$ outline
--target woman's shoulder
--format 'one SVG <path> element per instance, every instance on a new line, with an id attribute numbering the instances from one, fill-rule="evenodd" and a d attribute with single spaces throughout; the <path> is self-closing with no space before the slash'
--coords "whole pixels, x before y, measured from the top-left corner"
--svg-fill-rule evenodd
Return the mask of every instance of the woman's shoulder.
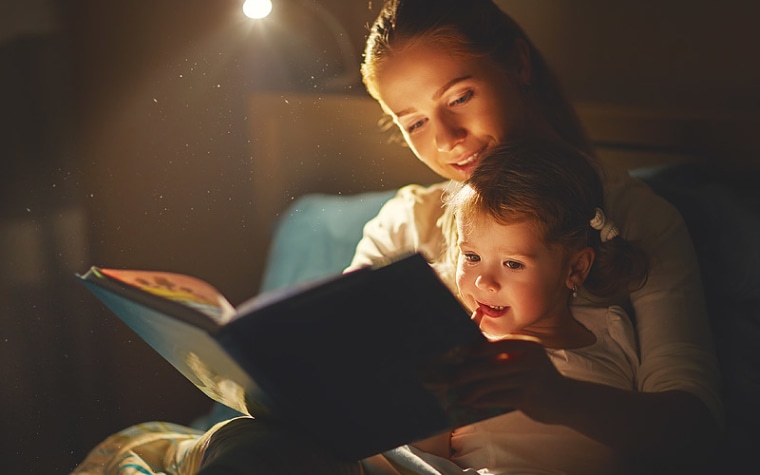
<path id="1" fill-rule="evenodd" d="M 409 251 L 419 251 L 428 256 L 437 256 L 441 252 L 442 236 L 437 223 L 444 211 L 443 197 L 450 182 L 444 182 L 431 185 L 407 185 L 397 190 L 394 196 L 385 203 L 377 215 L 364 226 L 362 239 L 357 246 L 355 256 L 349 269 L 372 263 L 374 259 Z"/>
<path id="2" fill-rule="evenodd" d="M 427 225 L 435 222 L 444 211 L 443 199 L 450 182 L 442 182 L 430 185 L 423 185 L 413 184 L 404 186 L 398 189 L 393 197 L 384 205 L 375 219 L 390 223 L 395 223 L 395 226 L 418 224 Z"/>
<path id="3" fill-rule="evenodd" d="M 403 201 L 417 206 L 422 205 L 433 205 L 438 206 L 442 205 L 442 199 L 446 192 L 452 185 L 452 181 L 445 181 L 427 185 L 415 184 L 406 185 L 398 189 L 393 199 Z"/>
<path id="4" fill-rule="evenodd" d="M 651 238 L 656 239 L 675 226 L 686 226 L 679 211 L 668 201 L 654 191 L 649 185 L 639 178 L 631 175 L 628 171 L 611 168 L 606 170 L 605 191 L 605 204 L 606 212 L 621 230 L 623 237 L 633 240 L 647 240 Z"/>

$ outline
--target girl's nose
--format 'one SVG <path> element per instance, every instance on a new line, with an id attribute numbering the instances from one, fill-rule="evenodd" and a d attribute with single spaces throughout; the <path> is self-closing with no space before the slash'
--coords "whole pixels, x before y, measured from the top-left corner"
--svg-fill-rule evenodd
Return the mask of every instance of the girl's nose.
<path id="1" fill-rule="evenodd" d="M 497 292 L 500 288 L 500 283 L 489 274 L 485 273 L 480 273 L 476 278 L 475 283 L 476 287 L 482 290 L 490 292 Z"/>
<path id="2" fill-rule="evenodd" d="M 455 119 L 447 114 L 444 113 L 439 115 L 438 120 L 438 124 L 435 138 L 438 152 L 450 152 L 460 143 L 466 138 L 467 133 L 466 129 L 459 124 Z"/>

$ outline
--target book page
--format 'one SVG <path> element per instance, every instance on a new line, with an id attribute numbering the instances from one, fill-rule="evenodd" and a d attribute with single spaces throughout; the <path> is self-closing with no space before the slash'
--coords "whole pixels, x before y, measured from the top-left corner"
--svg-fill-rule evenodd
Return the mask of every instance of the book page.
<path id="1" fill-rule="evenodd" d="M 103 275 L 157 296 L 180 303 L 204 313 L 220 324 L 224 324 L 230 320 L 235 313 L 235 309 L 218 290 L 206 282 L 194 277 L 176 273 L 154 271 L 109 269 L 97 269 Z"/>

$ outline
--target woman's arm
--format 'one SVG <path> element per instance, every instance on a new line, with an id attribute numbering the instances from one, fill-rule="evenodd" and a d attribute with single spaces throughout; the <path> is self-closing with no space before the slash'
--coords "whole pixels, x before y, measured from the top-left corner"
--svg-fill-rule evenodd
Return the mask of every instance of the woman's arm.
<path id="1" fill-rule="evenodd" d="M 460 403 L 476 407 L 513 406 L 538 422 L 565 425 L 628 456 L 671 464 L 681 464 L 705 459 L 715 445 L 720 433 L 717 423 L 700 399 L 689 393 L 677 390 L 652 393 L 625 390 L 594 383 L 567 378 L 557 371 L 543 348 L 537 344 L 523 341 L 504 340 L 490 343 L 478 349 L 458 375 L 456 382 L 460 392 Z M 505 359 L 496 356 L 505 353 L 510 356 Z"/>
<path id="2" fill-rule="evenodd" d="M 686 224 L 677 209 L 639 180 L 612 172 L 607 185 L 607 206 L 612 217 L 620 227 L 625 238 L 640 243 L 651 258 L 651 271 L 646 286 L 630 295 L 640 354 L 640 364 L 637 383 L 639 391 L 650 393 L 680 391 L 692 394 L 711 412 L 718 426 L 723 426 L 723 412 L 720 383 L 720 373 L 709 324 L 697 256 Z"/>
<path id="3" fill-rule="evenodd" d="M 568 378 L 564 383 L 563 396 L 560 409 L 552 417 L 553 423 L 560 423 L 633 457 L 679 465 L 703 463 L 709 459 L 712 452 L 716 449 L 720 432 L 717 422 L 702 401 L 693 394 L 677 390 L 651 393 L 628 391 L 608 386 Z"/>

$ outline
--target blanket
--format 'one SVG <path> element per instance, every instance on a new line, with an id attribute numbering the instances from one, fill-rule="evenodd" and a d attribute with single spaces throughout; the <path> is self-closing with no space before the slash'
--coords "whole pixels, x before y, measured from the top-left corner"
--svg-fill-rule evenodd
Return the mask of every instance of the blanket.
<path id="1" fill-rule="evenodd" d="M 130 427 L 110 436 L 91 450 L 83 462 L 78 465 L 71 475 L 106 475 L 110 474 L 129 475 L 189 475 L 197 473 L 208 438 L 215 430 L 204 432 L 195 429 L 166 422 L 148 422 Z"/>
<path id="2" fill-rule="evenodd" d="M 270 429 L 264 424 L 251 423 L 254 419 L 245 416 L 218 423 L 209 430 L 203 431 L 166 422 L 148 422 L 130 427 L 109 437 L 92 449 L 85 459 L 70 475 L 247 475 L 259 473 L 268 475 L 302 473 L 306 466 L 311 474 L 347 475 L 452 475 L 477 474 L 474 470 L 461 468 L 447 460 L 418 450 L 410 446 L 403 446 L 356 463 L 337 460 L 307 441 Z"/>

